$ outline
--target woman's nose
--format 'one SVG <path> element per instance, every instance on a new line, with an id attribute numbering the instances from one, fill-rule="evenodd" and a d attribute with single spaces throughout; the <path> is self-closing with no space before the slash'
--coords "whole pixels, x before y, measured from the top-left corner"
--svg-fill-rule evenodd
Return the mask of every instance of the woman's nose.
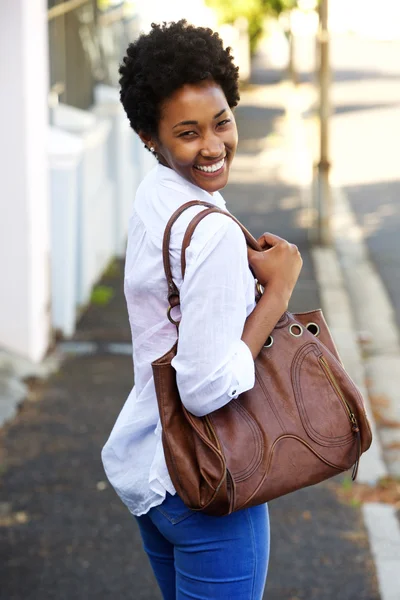
<path id="1" fill-rule="evenodd" d="M 205 138 L 205 142 L 203 147 L 201 151 L 202 156 L 209 158 L 217 158 L 224 153 L 224 143 L 217 137 L 219 136 L 211 135 Z"/>

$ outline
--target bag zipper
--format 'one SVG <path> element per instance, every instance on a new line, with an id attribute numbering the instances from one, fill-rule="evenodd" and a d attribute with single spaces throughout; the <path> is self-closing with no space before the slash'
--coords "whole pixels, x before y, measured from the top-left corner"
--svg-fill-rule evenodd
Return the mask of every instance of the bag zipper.
<path id="1" fill-rule="evenodd" d="M 324 356 L 320 356 L 319 361 L 326 375 L 334 388 L 344 407 L 348 415 L 351 425 L 352 432 L 356 434 L 357 440 L 357 457 L 354 466 L 352 474 L 352 480 L 355 481 L 358 471 L 359 461 L 361 454 L 361 438 L 360 431 L 356 417 L 344 396 L 336 379 L 329 365 Z"/>
<path id="2" fill-rule="evenodd" d="M 355 416 L 345 398 L 337 382 L 335 377 L 330 368 L 326 360 L 323 356 L 319 356 L 319 360 L 326 375 L 333 386 L 342 403 L 348 414 L 350 420 L 352 424 L 356 424 Z"/>

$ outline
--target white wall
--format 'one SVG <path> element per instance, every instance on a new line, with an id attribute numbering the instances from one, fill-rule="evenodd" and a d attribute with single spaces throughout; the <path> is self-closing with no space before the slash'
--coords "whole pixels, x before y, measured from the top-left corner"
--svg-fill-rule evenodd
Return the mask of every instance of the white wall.
<path id="1" fill-rule="evenodd" d="M 47 125 L 48 58 L 47 53 L 47 2 L 43 0 L 0 0 L 0 346 L 39 362 L 47 348 L 49 337 L 49 232 L 48 177 L 46 151 Z"/>

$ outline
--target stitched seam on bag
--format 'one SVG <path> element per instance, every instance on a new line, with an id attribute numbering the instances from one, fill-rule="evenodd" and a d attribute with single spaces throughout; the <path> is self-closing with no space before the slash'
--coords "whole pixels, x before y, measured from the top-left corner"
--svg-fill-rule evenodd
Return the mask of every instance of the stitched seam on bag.
<path id="1" fill-rule="evenodd" d="M 283 439 L 294 439 L 300 442 L 305 446 L 318 458 L 323 462 L 329 466 L 340 471 L 346 470 L 351 467 L 345 467 L 336 465 L 332 463 L 319 454 L 313 447 L 298 436 L 291 434 L 287 434 L 282 436 L 275 441 L 271 449 L 271 455 L 268 467 L 268 472 L 269 470 L 272 459 L 272 456 L 275 450 L 277 443 Z M 351 462 L 350 466 L 353 464 Z"/>
<path id="2" fill-rule="evenodd" d="M 363 397 L 361 393 L 350 377 L 349 376 L 348 381 L 352 388 L 355 393 L 355 395 L 359 402 L 356 402 L 358 409 L 363 413 L 365 422 L 371 438 L 370 445 L 372 440 L 372 432 L 369 421 L 366 411 Z M 341 369 L 343 366 L 333 354 L 327 349 L 330 357 Z"/>
<path id="3" fill-rule="evenodd" d="M 292 383 L 294 390 L 295 399 L 303 426 L 310 437 L 316 442 L 326 447 L 333 447 L 342 446 L 354 441 L 354 437 L 352 433 L 341 436 L 329 437 L 317 432 L 312 425 L 305 407 L 300 381 L 300 370 L 303 362 L 310 352 L 316 356 L 312 348 L 316 348 L 320 355 L 321 352 L 316 344 L 308 344 L 299 349 L 293 361 L 291 370 L 292 376 Z M 322 369 L 321 370 L 327 381 L 337 397 L 336 391 Z M 341 407 L 347 418 L 347 412 L 340 401 Z"/>
<path id="4" fill-rule="evenodd" d="M 241 470 L 236 472 L 230 472 L 236 483 L 238 483 L 251 476 L 258 468 L 262 461 L 264 447 L 262 434 L 254 420 L 245 408 L 236 400 L 231 401 L 232 409 L 236 410 L 247 422 L 255 443 L 255 451 L 249 464 Z"/>
<path id="5" fill-rule="evenodd" d="M 233 473 L 232 474 L 236 482 L 240 482 L 249 477 L 255 472 L 262 460 L 263 452 L 263 447 L 264 447 L 262 435 L 257 425 L 245 409 L 237 403 L 232 405 L 235 410 L 246 420 L 252 433 L 255 445 L 255 451 L 251 461 L 248 466 L 240 471 Z"/>
<path id="6" fill-rule="evenodd" d="M 215 455 L 217 455 L 222 465 L 222 469 L 224 472 L 226 468 L 225 459 L 219 450 L 215 448 L 215 445 L 205 436 L 200 431 L 191 417 L 190 413 L 186 413 L 187 420 L 190 422 L 194 431 L 203 442 L 206 445 L 211 448 Z M 214 494 L 221 484 L 224 479 L 224 475 L 223 474 L 217 486 L 213 486 L 208 479 L 202 472 L 201 474 L 204 479 L 213 491 Z"/>
<path id="7" fill-rule="evenodd" d="M 288 434 L 284 434 L 277 439 L 272 446 L 268 463 L 265 473 L 262 478 L 259 484 L 252 493 L 245 501 L 241 506 L 236 507 L 236 510 L 240 510 L 250 503 L 257 494 L 262 486 L 265 484 L 265 480 L 268 478 L 271 465 L 273 459 L 273 455 L 278 442 L 284 439 L 294 439 L 298 441 L 308 448 L 312 453 L 324 463 L 331 467 L 339 472 L 343 472 L 347 470 L 351 467 L 353 463 L 346 467 L 334 465 L 325 459 L 308 444 L 303 440 L 299 437 L 294 435 Z M 293 491 L 300 488 L 295 488 L 291 491 Z"/>
<path id="8" fill-rule="evenodd" d="M 316 431 L 312 425 L 303 401 L 303 396 L 300 383 L 299 373 L 303 362 L 307 356 L 311 351 L 316 356 L 312 349 L 313 347 L 317 348 L 319 355 L 322 354 L 319 349 L 315 344 L 308 344 L 299 350 L 293 361 L 292 374 L 295 370 L 293 386 L 297 391 L 297 395 L 295 392 L 295 399 L 299 409 L 300 416 L 304 416 L 304 420 L 306 421 L 309 428 L 314 433 L 317 438 L 320 438 L 322 444 L 323 441 L 331 442 L 333 440 L 354 440 L 352 433 L 342 436 L 328 437 Z M 337 398 L 337 393 L 331 383 L 322 369 L 321 370 L 326 380 L 332 389 Z M 347 413 L 341 401 L 340 405 L 346 417 L 347 417 Z M 335 443 L 328 445 L 342 445 L 341 443 L 335 444 Z M 306 424 L 303 424 L 307 430 Z"/>
<path id="9" fill-rule="evenodd" d="M 226 470 L 225 457 L 215 447 L 198 429 L 195 423 L 192 418 L 192 415 L 186 410 L 186 417 L 192 425 L 194 431 L 198 433 L 199 437 L 211 448 L 218 457 L 222 464 L 223 472 L 222 476 L 216 487 L 212 485 L 202 471 L 201 475 L 206 482 L 212 490 L 212 496 L 210 500 L 200 509 L 196 509 L 192 508 L 192 510 L 203 510 L 209 506 L 215 499 L 226 477 Z"/>
<path id="10" fill-rule="evenodd" d="M 279 415 L 279 413 L 268 391 L 267 390 L 256 366 L 255 367 L 255 375 L 258 382 L 263 391 L 266 398 L 281 428 L 284 433 L 287 431 Z"/>
<path id="11" fill-rule="evenodd" d="M 182 489 L 188 503 L 190 505 L 189 499 L 187 495 L 184 491 L 180 477 L 177 468 L 176 464 L 169 442 L 168 437 L 165 433 L 164 428 L 163 429 L 162 436 L 166 443 L 168 448 L 170 459 L 174 466 L 175 474 L 179 483 L 181 489 Z M 162 379 L 159 375 L 157 370 L 153 375 L 157 380 L 160 390 L 160 401 L 163 413 L 163 417 L 165 418 L 164 402 L 165 392 L 165 388 Z"/>
<path id="12" fill-rule="evenodd" d="M 254 429 L 254 425 L 247 415 L 247 411 L 242 411 L 235 406 L 236 401 L 232 399 L 231 403 L 231 409 L 236 409 L 242 417 L 246 420 L 248 424 L 254 440 L 257 451 L 256 437 Z M 249 465 L 237 473 L 231 472 L 232 477 L 234 477 L 236 482 L 241 480 L 236 477 L 245 474 L 249 470 Z M 258 457 L 256 457 L 256 451 L 251 460 L 250 465 L 250 469 L 255 460 L 258 460 Z M 215 428 L 215 423 L 211 413 L 209 417 Z M 226 461 L 226 456 L 225 459 Z"/>
<path id="13" fill-rule="evenodd" d="M 370 425 L 366 411 L 363 397 L 361 393 L 351 378 L 348 375 L 348 382 L 354 392 L 356 397 L 355 402 L 357 407 L 364 416 L 364 419 L 372 441 L 372 433 Z M 337 366 L 345 371 L 346 375 L 348 374 L 344 369 L 340 361 L 332 353 L 329 349 L 325 347 L 324 351 L 328 353 L 331 360 L 336 363 Z"/>

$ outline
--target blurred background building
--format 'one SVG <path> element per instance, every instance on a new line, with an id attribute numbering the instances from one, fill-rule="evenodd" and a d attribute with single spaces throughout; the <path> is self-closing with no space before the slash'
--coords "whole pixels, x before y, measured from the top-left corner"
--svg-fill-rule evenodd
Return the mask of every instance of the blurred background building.
<path id="1" fill-rule="evenodd" d="M 3 0 L 0 4 L 0 121 L 1 125 L 0 152 L 1 185 L 0 190 L 0 267 L 1 285 L 0 308 L 0 347 L 35 361 L 40 361 L 57 335 L 70 336 L 74 331 L 77 318 L 90 299 L 92 287 L 113 256 L 123 255 L 128 218 L 137 184 L 154 162 L 130 129 L 119 102 L 118 87 L 118 66 L 128 44 L 149 28 L 152 20 L 175 20 L 183 16 L 193 23 L 216 26 L 216 14 L 201 0 L 166 2 L 159 0 L 136 1 L 130 0 Z M 241 36 L 228 26 L 225 31 L 228 43 L 234 44 Z M 249 58 L 245 54 L 242 72 L 248 71 Z"/>

